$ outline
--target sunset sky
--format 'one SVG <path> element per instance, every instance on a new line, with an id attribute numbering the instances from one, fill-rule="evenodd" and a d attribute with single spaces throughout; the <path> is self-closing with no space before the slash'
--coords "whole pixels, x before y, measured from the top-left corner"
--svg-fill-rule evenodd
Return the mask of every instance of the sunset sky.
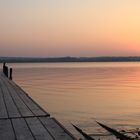
<path id="1" fill-rule="evenodd" d="M 0 56 L 35 56 L 43 57 L 66 56 L 140 56 L 140 0 L 0 0 Z"/>

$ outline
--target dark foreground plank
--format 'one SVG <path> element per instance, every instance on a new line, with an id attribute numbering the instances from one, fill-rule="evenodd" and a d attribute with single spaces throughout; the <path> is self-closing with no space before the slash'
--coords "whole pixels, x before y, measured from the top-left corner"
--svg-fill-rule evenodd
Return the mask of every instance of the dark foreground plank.
<path id="1" fill-rule="evenodd" d="M 0 118 L 8 118 L 7 110 L 6 107 L 3 96 L 1 88 L 0 89 Z"/>
<path id="2" fill-rule="evenodd" d="M 22 118 L 18 118 L 20 119 L 12 119 L 13 126 L 15 131 L 16 138 L 19 140 L 34 140 L 34 138 L 26 123 L 26 121 Z"/>
<path id="3" fill-rule="evenodd" d="M 51 118 L 41 117 L 39 118 L 46 128 L 51 134 L 51 136 L 52 134 L 54 138 L 58 140 L 71 140 L 71 135 L 65 132 L 67 131 L 59 125 L 54 118 Z"/>
<path id="4" fill-rule="evenodd" d="M 11 121 L 9 120 L 0 120 L 0 139 L 3 140 L 15 140 L 15 136 L 14 131 L 12 127 Z"/>
<path id="5" fill-rule="evenodd" d="M 28 124 L 28 125 L 30 128 L 32 132 L 35 137 L 36 140 L 53 140 L 53 136 L 51 136 L 51 135 L 44 127 L 41 123 L 37 118 L 27 118 L 26 120 Z"/>

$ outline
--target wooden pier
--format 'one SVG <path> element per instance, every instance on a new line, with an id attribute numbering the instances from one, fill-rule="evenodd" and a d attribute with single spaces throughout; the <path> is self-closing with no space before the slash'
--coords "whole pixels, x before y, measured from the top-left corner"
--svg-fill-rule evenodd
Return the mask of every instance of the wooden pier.
<path id="1" fill-rule="evenodd" d="M 50 117 L 50 114 L 47 112 L 42 108 L 26 93 L 16 84 L 11 80 L 9 80 L 1 71 L 0 76 L 0 140 L 76 140 L 76 138 L 67 130 L 54 118 Z"/>

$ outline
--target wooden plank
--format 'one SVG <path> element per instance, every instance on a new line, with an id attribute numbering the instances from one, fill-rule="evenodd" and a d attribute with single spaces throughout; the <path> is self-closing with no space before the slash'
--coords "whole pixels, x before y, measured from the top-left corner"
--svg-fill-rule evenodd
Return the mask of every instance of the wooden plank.
<path id="1" fill-rule="evenodd" d="M 54 140 L 52 136 L 50 134 L 41 123 L 39 120 L 40 119 L 34 118 L 26 118 L 26 120 L 30 129 L 32 132 L 36 140 Z"/>
<path id="2" fill-rule="evenodd" d="M 18 93 L 18 94 L 20 97 L 29 108 L 31 110 L 32 110 L 33 113 L 37 116 L 44 116 L 42 115 L 46 116 L 44 115 L 49 116 L 50 114 L 45 111 L 43 111 L 45 110 L 41 108 L 32 98 L 28 96 L 28 94 L 24 92 L 21 88 L 14 83 L 15 82 L 10 81 L 10 82 Z"/>
<path id="3" fill-rule="evenodd" d="M 73 140 L 76 138 L 72 137 L 72 135 L 67 133 L 64 128 L 59 125 L 55 120 L 55 119 L 48 117 L 50 118 L 43 117 L 39 117 L 39 118 L 46 128 L 47 130 L 48 128 L 48 130 L 53 136 L 56 140 Z"/>
<path id="4" fill-rule="evenodd" d="M 10 96 L 9 92 L 6 87 L 6 85 L 1 81 L 3 80 L 0 80 L 1 86 L 2 91 L 5 102 L 7 109 L 8 115 L 10 118 L 15 117 L 21 117 L 21 116 L 14 102 L 13 101 L 12 97 Z"/>
<path id="5" fill-rule="evenodd" d="M 32 134 L 25 121 L 23 118 L 19 118 L 21 119 L 12 119 L 13 126 L 15 131 L 15 133 L 17 140 L 35 140 Z"/>
<path id="6" fill-rule="evenodd" d="M 3 140 L 15 140 L 16 139 L 14 133 L 11 122 L 9 121 L 11 120 L 0 120 L 0 139 Z"/>
<path id="7" fill-rule="evenodd" d="M 1 87 L 0 88 L 0 119 L 3 118 L 8 118 L 8 116 L 6 108 L 4 101 L 4 100 Z"/>
<path id="8" fill-rule="evenodd" d="M 2 77 L 3 81 L 7 87 L 7 88 L 13 99 L 18 109 L 23 117 L 28 116 L 34 116 L 34 115 L 28 107 L 22 100 L 17 93 L 11 84 L 5 80 L 4 81 L 4 77 L 3 79 Z"/>

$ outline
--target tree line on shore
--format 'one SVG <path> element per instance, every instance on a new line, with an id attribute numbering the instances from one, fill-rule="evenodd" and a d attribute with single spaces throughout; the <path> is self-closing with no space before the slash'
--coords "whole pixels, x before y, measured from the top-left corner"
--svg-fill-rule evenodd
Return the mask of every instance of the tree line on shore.
<path id="1" fill-rule="evenodd" d="M 22 63 L 33 62 L 31 63 L 38 62 L 135 62 L 140 61 L 140 57 L 113 57 L 105 56 L 107 57 L 0 57 L 0 63 L 6 62 L 11 63 Z"/>

